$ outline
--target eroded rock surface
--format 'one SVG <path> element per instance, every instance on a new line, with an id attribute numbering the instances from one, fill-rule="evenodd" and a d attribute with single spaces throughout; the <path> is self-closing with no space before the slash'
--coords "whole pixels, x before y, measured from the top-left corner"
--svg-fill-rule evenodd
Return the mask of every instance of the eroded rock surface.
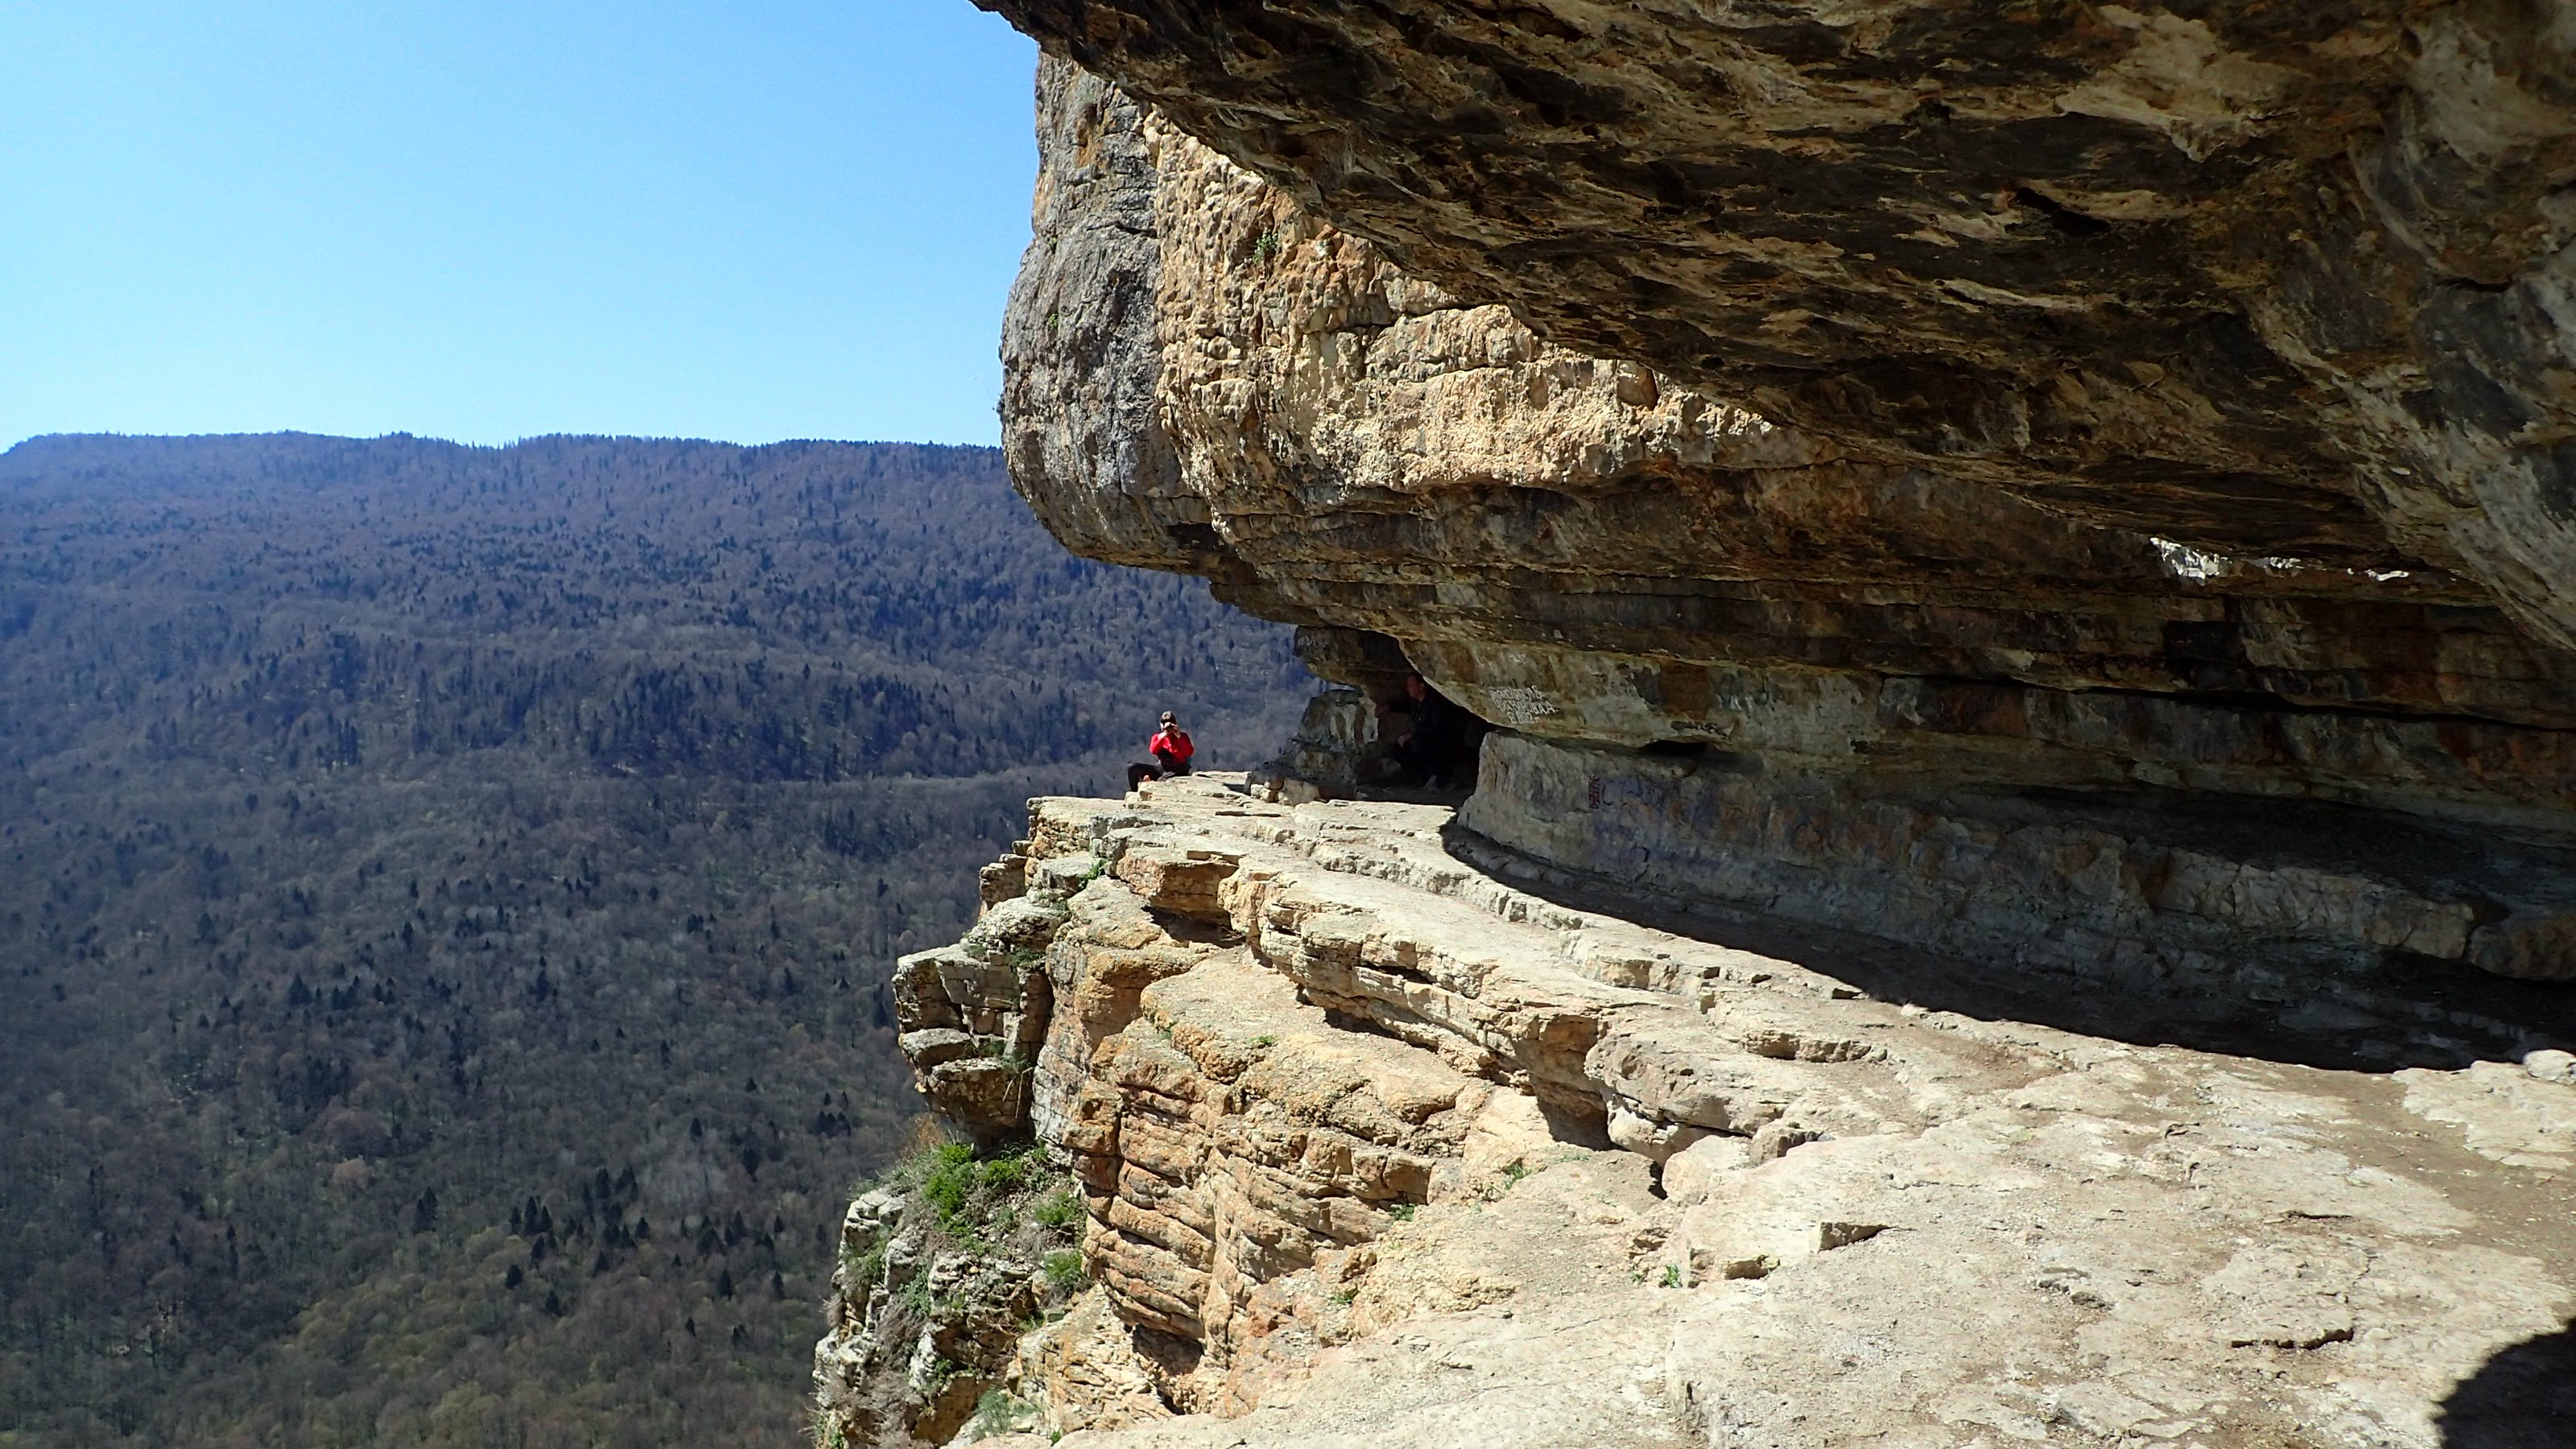
<path id="1" fill-rule="evenodd" d="M 2011 23 L 1978 21 L 1971 7 L 1844 7 L 1751 30 L 1737 15 L 1601 6 L 1566 13 L 1583 59 L 1564 63 L 1603 96 L 1678 48 L 1744 52 L 1719 71 L 1684 66 L 1752 110 L 1701 124 L 1728 146 L 1803 159 L 1773 207 L 1727 205 L 1659 291 L 1618 270 L 1661 254 L 1600 236 L 1469 265 L 1391 219 L 1386 204 L 1483 217 L 1506 194 L 1533 231 L 1561 223 L 1532 194 L 1443 190 L 1469 173 L 1427 166 L 1399 196 L 1363 181 L 1431 133 L 1378 134 L 1415 96 L 1399 85 L 1343 131 L 1262 130 L 1261 115 L 1323 117 L 1295 84 L 1341 86 L 1227 49 L 1294 33 L 1314 56 L 1342 54 L 1333 5 L 1276 5 L 1229 17 L 1160 9 L 1003 7 L 1101 64 L 1115 64 L 1196 128 L 1294 182 L 1329 133 L 1339 181 L 1285 190 L 1103 82 L 1054 58 L 1041 81 L 1039 226 L 1006 322 L 1003 408 L 1014 479 L 1054 531 L 1078 552 L 1202 574 L 1228 599 L 1302 626 L 1317 671 L 1385 697 L 1408 664 L 1505 732 L 1490 747 L 1469 820 L 1515 849 L 1784 916 L 2209 997 L 2215 1009 L 2351 1010 L 2401 1018 L 2452 1010 L 2392 1000 L 2481 970 L 2526 981 L 2576 979 L 2576 657 L 2537 621 L 2574 572 L 2540 568 L 2508 586 L 2355 500 L 2370 492 L 2318 440 L 2357 437 L 2340 395 L 2294 369 L 2264 383 L 2239 368 L 2276 357 L 2248 332 L 2247 298 L 2292 296 L 2287 271 L 2249 292 L 2187 240 L 2312 161 L 2282 159 L 2339 46 L 2385 85 L 2338 126 L 2412 114 L 2402 27 L 2347 10 L 2263 38 L 2215 11 L 2205 21 L 2073 7 Z M 1981 135 L 2093 139 L 2028 164 L 2099 169 L 2194 197 L 2140 224 L 2173 307 L 2134 335 L 2092 314 L 2047 324 L 1976 289 L 2031 289 L 2120 229 L 2064 234 L 2076 193 L 2110 195 L 2110 181 L 2022 180 L 2017 217 L 1946 231 L 1917 213 L 1996 189 L 1952 194 L 1983 150 L 1879 175 L 1974 112 Z M 2041 101 L 2198 55 L 2232 75 L 2243 46 L 2309 47 L 2298 80 L 2231 130 L 2220 109 L 2191 122 Z M 1766 45 L 1825 47 L 1794 66 L 1800 87 L 1857 65 L 1911 99 L 1878 131 L 1817 115 L 1791 147 L 1750 86 Z M 1833 207 L 1859 208 L 1944 237 L 1905 245 L 1954 260 L 1920 294 L 1854 279 L 1901 272 L 1898 250 L 1866 266 L 1836 237 Z M 1548 12 L 1412 6 L 1422 25 L 1359 71 L 1392 85 L 1436 66 L 1418 48 L 1454 22 L 1499 35 Z M 1556 133 L 1506 103 L 1509 146 L 1448 110 L 1459 137 L 1485 137 L 1442 163 L 1537 183 L 1518 147 Z M 1641 332 L 1638 309 L 1715 308 L 1691 327 L 1750 329 L 1674 357 Z M 1898 377 L 1957 444 L 1891 443 L 1884 397 Z M 1594 144 L 1560 137 L 1559 202 L 1606 205 Z M 1293 750 L 1331 791 L 1357 729 L 1326 720 Z M 2373 377 L 2475 366 L 2382 336 Z M 2161 305 L 2098 273 L 2061 284 L 2138 321 Z M 1812 265 L 1753 260 L 1766 227 L 1807 227 Z M 1920 84 L 1904 74 L 1935 47 L 2011 40 L 2014 64 L 1962 50 Z M 1839 389 L 1858 411 L 1826 417 L 1779 390 Z M 1737 362 L 1780 332 L 1798 376 Z M 1977 439 L 1993 407 L 2017 416 L 2018 444 Z M 1643 99 L 1620 101 L 1623 125 L 1672 120 Z M 1893 187 L 1864 199 L 1835 189 L 1865 174 Z M 2388 318 L 2334 292 L 2365 332 Z M 1318 218 L 1374 218 L 1377 241 Z M 1644 363 L 1570 349 L 1616 342 Z"/>
<path id="2" fill-rule="evenodd" d="M 2576 156 L 2576 37 L 2554 6 L 2454 3 L 1985 5 L 1972 0 L 1796 0 L 1756 5 L 1627 0 L 1500 6 L 1477 0 L 1288 0 L 1246 8 L 1140 0 L 983 0 L 1059 53 L 1104 76 L 1420 277 L 1472 302 L 1503 302 L 1551 342 L 1656 368 L 1868 459 L 2000 488 L 2063 516 L 2159 536 L 2217 555 L 2436 570 L 2472 579 L 2542 635 L 2576 643 L 2576 510 L 2570 500 L 2567 292 L 2576 219 L 2562 193 Z"/>
<path id="3" fill-rule="evenodd" d="M 1025 1330 L 1047 1312 L 1063 1310 L 1083 1281 L 1072 1242 L 1080 1217 L 1071 1186 L 1024 1142 L 982 1158 L 960 1143 L 923 1150 L 857 1196 L 844 1215 L 824 1335 L 815 1348 L 815 1449 L 859 1449 L 990 1436 L 1035 1422 L 1036 1409 L 999 1388 L 1019 1376 Z"/>
<path id="4" fill-rule="evenodd" d="M 1224 598 L 1300 627 L 1300 654 L 1333 682 L 1258 791 L 1217 776 L 1155 783 L 1125 801 L 1034 801 L 1028 842 L 984 874 L 985 943 L 906 963 L 906 1040 L 933 1100 L 991 1143 L 1029 1131 L 1083 1187 L 1085 1294 L 1020 1340 L 1004 1380 L 1071 1446 L 2182 1444 L 2432 1449 L 2575 1442 L 2576 1193 L 2576 504 L 2570 482 L 2571 27 L 2548 6 L 1850 3 L 988 0 L 1043 41 L 1035 234 L 1005 321 L 1004 441 L 1017 484 L 1056 535 L 1088 557 L 1206 575 Z M 1463 807 L 1351 800 L 1385 767 L 1384 702 L 1412 669 L 1495 727 Z"/>
<path id="5" fill-rule="evenodd" d="M 2576 1307 L 2576 1068 L 2556 1050 L 2458 1071 L 2324 1071 L 2286 1039 L 2226 1053 L 2167 1045 L 2143 1022 L 2070 1029 L 1884 996 L 1848 965 L 1855 943 L 1814 933 L 1746 946 L 1740 924 L 1709 917 L 1641 925 L 1647 903 L 1573 899 L 1458 831 L 1445 807 L 1336 801 L 1274 806 L 1224 776 L 1148 784 L 1139 798 L 1034 801 L 1029 842 L 998 872 L 1027 881 L 1026 909 L 1055 918 L 1035 1123 L 1082 1184 L 1089 1295 L 1025 1337 L 1004 1379 L 1068 1445 L 1827 1445 L 2165 1442 L 2214 1446 L 2437 1446 L 2445 1403 L 2547 1393 L 2479 1378 L 2560 1331 Z M 1917 980 L 2010 975 L 1972 962 L 1916 957 Z"/>

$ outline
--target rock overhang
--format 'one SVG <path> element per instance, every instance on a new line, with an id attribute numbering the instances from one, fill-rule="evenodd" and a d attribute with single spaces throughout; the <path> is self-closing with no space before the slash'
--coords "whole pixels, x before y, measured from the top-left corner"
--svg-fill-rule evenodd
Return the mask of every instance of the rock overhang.
<path id="1" fill-rule="evenodd" d="M 2156 971 L 2211 944 L 2189 912 L 2103 918 L 2074 883 L 2090 868 L 2127 879 L 2112 894 L 2165 900 L 2161 863 L 2198 850 L 2164 821 L 2221 807 L 2238 816 L 2226 851 L 2244 879 L 2283 883 L 2271 855 L 2301 832 L 2407 838 L 2429 826 L 2513 842 L 2482 881 L 2433 893 L 2480 925 L 2560 919 L 2550 863 L 2576 838 L 2576 664 L 2515 601 L 2461 570 L 2428 565 L 2342 482 L 2340 523 L 2285 522 L 2275 475 L 2175 472 L 2154 452 L 2216 413 L 2137 414 L 2095 438 L 2130 476 L 2119 490 L 1985 465 L 1766 419 L 1722 386 L 1542 338 L 1527 297 L 1504 308 L 1410 273 L 1389 255 L 1097 77 L 1053 57 L 1042 68 L 1039 226 L 1006 322 L 1004 417 L 1017 484 L 1063 540 L 1090 556 L 1204 574 L 1230 602 L 1305 627 L 1300 646 L 1318 672 L 1392 699 L 1404 668 L 1417 668 L 1482 717 L 1588 776 L 1588 805 L 1662 789 L 1664 814 L 1686 813 L 1665 764 L 1625 766 L 1597 746 L 1697 755 L 1696 773 L 1733 772 L 1741 808 L 1701 808 L 1712 851 L 1772 856 L 1796 891 L 1703 872 L 1701 886 L 1827 924 L 1857 924 L 1858 880 L 1813 881 L 1797 823 L 1904 818 L 1898 840 L 1860 830 L 1851 851 L 1913 858 L 1933 916 L 1964 914 L 1998 800 L 2070 799 L 2122 828 L 2086 837 L 2116 865 L 2065 867 L 2070 910 L 1996 915 L 1989 945 L 2076 967 L 2102 960 L 2100 939 L 2180 934 L 2200 943 L 2149 947 Z M 2412 946 L 2364 943 L 2322 960 L 2302 939 L 2246 925 L 2243 951 L 2342 978 L 2408 968 Z M 1340 781 L 1331 753 L 1386 733 L 1338 716 L 1302 733 L 1294 756 Z M 2545 925 L 2527 930 L 2518 975 L 2567 974 Z M 2186 495 L 2241 533 L 2224 541 L 2158 513 Z M 1615 874 L 1628 854 L 1613 822 L 1578 854 Z M 1549 772 L 1488 768 L 1487 794 Z M 2375 888 L 2414 889 L 2419 870 L 2371 876 Z M 1495 797 L 1469 819 L 1509 819 L 1513 802 Z M 1539 849 L 1563 832 L 1520 831 L 1514 843 Z"/>
<path id="2" fill-rule="evenodd" d="M 990 0 L 989 6 L 1425 279 L 1473 301 L 1505 302 L 1543 338 L 1598 356 L 1632 359 L 1879 462 L 1929 467 L 2226 557 L 2301 556 L 2463 574 L 2543 636 L 2569 640 L 2569 507 L 2559 451 L 2567 338 L 2557 318 L 2571 221 L 2554 200 L 2576 146 L 2568 43 L 2541 10 L 2455 5 L 1986 5 L 1908 0 L 1748 7 L 1645 3 L 1495 7 L 1468 0 L 1300 0 L 1251 8 L 1124 0 Z"/>

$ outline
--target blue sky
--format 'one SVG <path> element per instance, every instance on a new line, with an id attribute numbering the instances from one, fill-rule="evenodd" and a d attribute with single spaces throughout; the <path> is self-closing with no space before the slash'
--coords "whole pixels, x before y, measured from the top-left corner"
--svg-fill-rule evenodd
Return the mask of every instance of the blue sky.
<path id="1" fill-rule="evenodd" d="M 992 442 L 998 312 L 1029 227 L 1031 44 L 963 0 L 200 0 L 0 0 L 0 447 L 40 432 L 402 431 L 486 444 L 549 431 L 673 435 L 761 442 L 793 437 Z"/>

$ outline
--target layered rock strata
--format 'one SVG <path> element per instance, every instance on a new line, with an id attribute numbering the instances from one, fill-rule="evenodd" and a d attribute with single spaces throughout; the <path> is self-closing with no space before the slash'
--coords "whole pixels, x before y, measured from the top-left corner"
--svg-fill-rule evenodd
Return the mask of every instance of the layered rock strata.
<path id="1" fill-rule="evenodd" d="M 1266 167 L 1267 181 L 1062 59 L 1042 65 L 1037 232 L 1005 323 L 1005 441 L 1017 484 L 1059 538 L 1093 558 L 1199 573 L 1253 612 L 1296 623 L 1318 673 L 1382 692 L 1409 666 L 1500 727 L 1466 822 L 1556 863 L 1912 942 L 2201 996 L 2213 1010 L 2351 1011 L 2417 1024 L 2433 1053 L 2469 976 L 2576 979 L 2576 660 L 2543 624 L 2564 569 L 2500 584 L 2492 547 L 2436 546 L 2371 508 L 2320 438 L 2345 435 L 2331 388 L 2226 370 L 2261 353 L 2222 287 L 2143 352 L 2123 330 L 2047 324 L 1976 290 L 2036 286 L 2010 269 L 2054 265 L 2016 226 L 2110 185 L 2030 180 L 2011 218 L 1920 244 L 1968 269 L 1921 296 L 1857 287 L 1826 222 L 1781 202 L 1818 236 L 1806 271 L 1771 259 L 1771 322 L 1746 314 L 1758 246 L 1710 248 L 1662 289 L 1589 291 L 1645 261 L 1602 240 L 1477 254 L 1398 225 L 1405 206 L 1480 217 L 1494 196 L 1300 182 L 1328 151 L 1343 183 L 1395 162 L 1357 122 L 1292 166 L 1252 116 L 1322 115 L 1287 80 L 1326 72 L 1264 62 L 1245 80 L 1229 47 L 1283 24 L 1335 55 L 1330 5 L 1276 6 L 1233 18 L 1009 3 L 1014 17 L 1141 82 L 1175 114 Z M 1953 91 L 1897 84 L 1902 56 L 1962 38 L 1949 7 L 1874 33 L 1867 6 L 1772 33 L 1706 16 L 1645 47 L 1834 41 L 1801 85 L 1863 55 L 1919 108 Z M 1885 134 L 1818 120 L 1801 186 L 1827 199 Z M 1586 85 L 1636 77 L 1621 6 L 1577 16 Z M 2046 83 L 2112 72 L 2168 22 L 2113 19 Z M 2162 124 L 2081 114 L 2108 176 L 2171 141 Z M 1366 73 L 1409 76 L 1424 34 L 1537 23 L 1435 6 Z M 1914 409 L 1954 405 L 1955 447 L 1872 432 L 1899 377 Z M 1705 302 L 1703 354 L 1650 346 L 1639 309 L 1674 318 Z M 1772 336 L 1841 339 L 1795 379 L 1757 358 Z M 1897 213 L 1958 174 L 1936 168 L 1870 204 Z M 1564 141 L 1566 193 L 1597 199 L 1587 146 Z M 2296 44 L 2332 45 L 2400 34 L 2347 17 Z M 1449 158 L 1530 180 L 1515 143 Z M 2467 1012 L 2484 1023 L 2565 1011 L 2525 996 Z M 2216 18 L 2179 24 L 2222 59 L 2240 39 Z M 2176 186 L 2227 168 L 2220 149 L 2166 166 Z M 2057 18 L 2004 38 L 2054 56 Z M 1647 360 L 1615 361 L 1548 341 L 1534 326 Z M 1996 407 L 2016 416 L 2020 451 L 1982 433 Z M 1768 147 L 1755 118 L 1727 121 L 1733 145 Z M 1316 217 L 1360 217 L 1401 255 Z M 1851 342 L 1864 303 L 1885 311 L 1866 345 Z M 2424 365 L 2382 337 L 2388 376 Z M 1824 377 L 1858 412 L 1819 412 Z M 2191 205 L 2221 216 L 2235 180 Z"/>
<path id="2" fill-rule="evenodd" d="M 1044 1016 L 1027 1123 L 1082 1182 L 1091 1291 L 1070 1312 L 1022 1337 L 1008 1381 L 1066 1446 L 1970 1444 L 2061 1442 L 2380 1446 L 2524 1442 L 2459 1436 L 2475 1423 L 2576 1424 L 2576 1406 L 2514 1364 L 2547 1361 L 2576 1300 L 2576 1058 L 2553 1051 L 2460 1071 L 2323 1071 L 2272 1045 L 2228 1055 L 1902 1000 L 1878 990 L 1853 941 L 1811 933 L 1747 950 L 1722 918 L 1642 924 L 1649 902 L 1579 899 L 1456 829 L 1446 807 L 1330 801 L 1280 807 L 1221 777 L 1148 784 L 1140 798 L 1033 801 L 1029 840 L 986 879 L 1019 884 L 986 917 L 1056 922 L 1017 1009 Z M 1900 979 L 1972 981 L 1992 968 L 1916 953 Z"/>
<path id="3" fill-rule="evenodd" d="M 1857 457 L 2032 501 L 2051 515 L 2167 539 L 2214 556 L 2431 571 L 2465 580 L 2540 636 L 2576 644 L 2576 503 L 2571 503 L 2568 291 L 2576 220 L 2563 191 L 2576 166 L 2576 34 L 2554 6 L 2459 3 L 1983 5 L 1972 0 L 1791 0 L 1758 6 L 1645 0 L 1501 6 L 1482 0 L 1286 0 L 1250 7 L 1121 0 L 983 0 L 1058 53 L 1115 82 L 1416 276 L 1471 302 L 1502 302 L 1546 340 L 1703 386 Z"/>
<path id="4" fill-rule="evenodd" d="M 932 1109 L 989 1147 L 1026 1125 L 1031 1075 L 1050 1007 L 1042 955 L 1064 918 L 1064 909 L 1054 895 L 1022 896 L 1026 880 L 988 868 L 982 883 L 987 905 L 1006 904 L 1008 908 L 988 911 L 958 944 L 901 958 L 891 980 L 901 1050 L 916 1069 L 916 1084 Z"/>

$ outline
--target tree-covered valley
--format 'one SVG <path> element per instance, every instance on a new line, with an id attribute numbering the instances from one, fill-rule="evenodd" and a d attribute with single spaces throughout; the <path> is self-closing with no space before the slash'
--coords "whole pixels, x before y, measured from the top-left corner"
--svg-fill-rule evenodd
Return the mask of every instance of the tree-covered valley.
<path id="1" fill-rule="evenodd" d="M 281 435 L 200 439 L 41 438 L 0 457 L 0 1292 L 0 1445 L 773 1445 L 794 1442 L 844 1194 L 912 1141 L 916 1111 L 882 986 L 895 954 L 951 940 L 972 917 L 975 867 L 1007 846 L 1032 793 L 1111 793 L 1161 707 L 1180 711 L 1209 765 L 1250 764 L 1286 734 L 1308 685 L 1279 630 L 1225 610 L 1198 583 L 1072 559 L 1027 517 L 991 450 L 809 443 L 764 447 L 559 437 L 496 449 Z"/>

